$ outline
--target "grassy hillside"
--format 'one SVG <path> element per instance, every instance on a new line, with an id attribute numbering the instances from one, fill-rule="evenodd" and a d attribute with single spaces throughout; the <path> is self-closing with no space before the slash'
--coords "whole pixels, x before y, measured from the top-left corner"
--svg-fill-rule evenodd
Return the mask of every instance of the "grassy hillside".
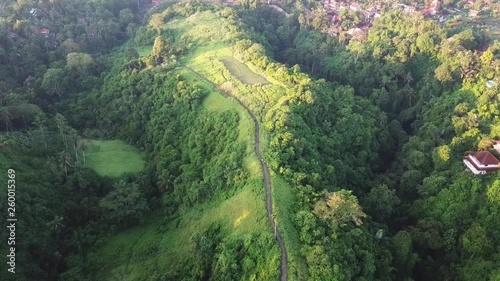
<path id="1" fill-rule="evenodd" d="M 202 75 L 204 79 L 200 79 L 185 69 L 179 70 L 187 81 L 211 89 L 211 85 L 203 80 L 205 79 L 225 90 L 230 90 L 232 94 L 237 96 L 248 104 L 257 116 L 262 118 L 268 108 L 277 103 L 277 100 L 269 100 L 276 92 L 285 94 L 285 87 L 271 78 L 267 79 L 262 74 L 253 71 L 254 66 L 245 64 L 239 61 L 234 57 L 235 53 L 232 49 L 232 42 L 238 38 L 239 34 L 234 31 L 230 21 L 212 12 L 202 12 L 191 16 L 185 20 L 181 20 L 165 24 L 169 31 L 174 31 L 181 41 L 183 37 L 196 38 L 195 42 L 200 42 L 202 46 L 193 48 L 186 56 L 181 59 L 182 64 Z M 278 224 L 287 247 L 289 258 L 289 280 L 304 280 L 307 270 L 300 249 L 298 234 L 292 223 L 293 215 L 291 210 L 294 201 L 294 195 L 289 185 L 282 178 L 272 173 L 273 203 Z M 204 105 L 216 110 L 221 110 L 228 106 L 227 99 L 212 91 L 205 99 Z M 245 130 L 246 134 L 253 135 L 253 127 L 244 109 L 237 105 L 235 101 L 231 101 L 236 107 L 241 117 L 240 130 Z M 246 168 L 255 173 L 260 173 L 260 165 L 255 157 L 245 158 Z M 268 135 L 264 130 L 261 134 L 261 141 L 262 147 L 265 153 Z M 247 146 L 247 155 L 253 155 L 253 137 L 249 141 L 252 145 Z M 206 32 L 213 25 L 221 28 L 210 32 Z M 251 106 L 255 104 L 260 104 L 259 108 Z M 232 38 L 227 34 L 234 34 Z M 251 131 L 247 130 L 251 127 Z"/>
<path id="2" fill-rule="evenodd" d="M 174 70 L 189 85 L 202 89 L 206 94 L 202 104 L 201 115 L 212 113 L 235 112 L 239 116 L 237 141 L 245 145 L 243 164 L 244 169 L 249 175 L 245 185 L 233 193 L 190 208 L 182 209 L 173 220 L 167 218 L 160 212 L 151 215 L 142 225 L 110 237 L 102 241 L 92 254 L 91 263 L 96 267 L 95 278 L 99 280 L 151 280 L 151 276 L 156 277 L 174 276 L 178 264 L 189 264 L 197 255 L 193 248 L 193 238 L 196 234 L 205 232 L 215 225 L 219 226 L 226 239 L 244 239 L 249 246 L 245 246 L 248 250 L 245 262 L 249 264 L 248 275 L 243 274 L 243 280 L 255 278 L 262 280 L 276 279 L 279 269 L 279 254 L 277 244 L 272 236 L 272 230 L 266 218 L 265 205 L 265 195 L 260 164 L 254 153 L 254 125 L 247 112 L 233 99 L 227 97 L 219 91 L 221 87 L 231 86 L 232 92 L 243 100 L 250 99 L 249 106 L 254 105 L 256 101 L 264 105 L 260 112 L 256 110 L 256 115 L 262 119 L 265 107 L 271 106 L 266 97 L 274 96 L 268 93 L 284 92 L 283 85 L 272 83 L 259 73 L 253 72 L 250 67 L 235 59 L 231 46 L 242 35 L 236 32 L 231 21 L 214 12 L 204 11 L 185 18 L 177 18 L 166 23 L 163 28 L 174 34 L 176 41 L 188 40 L 191 44 L 189 50 L 179 59 L 180 65 Z M 283 200 L 274 200 L 278 225 L 287 244 L 297 244 L 289 249 L 289 262 L 290 280 L 299 280 L 305 270 L 300 255 L 298 243 L 298 235 L 291 224 L 292 217 L 288 216 L 287 212 L 293 202 L 293 194 L 284 181 L 276 177 L 273 181 L 274 196 L 282 196 Z M 141 56 L 146 56 L 152 46 L 137 47 Z M 263 132 L 262 142 L 265 148 L 267 133 Z M 211 26 L 220 27 L 214 30 Z"/>
<path id="3" fill-rule="evenodd" d="M 229 198 L 219 198 L 210 202 L 185 210 L 171 222 L 160 213 L 151 214 L 144 224 L 111 237 L 102 241 L 92 256 L 91 263 L 96 265 L 103 266 L 95 275 L 96 280 L 145 280 L 153 276 L 159 277 L 163 274 L 175 271 L 179 263 L 187 263 L 196 256 L 192 248 L 193 235 L 204 231 L 214 224 L 220 225 L 228 237 L 242 238 L 254 235 L 267 235 L 270 243 L 263 251 L 262 259 L 270 262 L 257 275 L 275 274 L 279 266 L 279 257 L 265 213 L 265 196 L 258 162 L 253 153 L 253 125 L 250 119 L 236 102 L 228 99 L 219 93 L 211 92 L 203 103 L 205 110 L 218 112 L 227 111 L 237 112 L 241 118 L 239 124 L 238 140 L 246 143 L 247 151 L 244 161 L 245 169 L 249 172 L 250 177 L 245 186 Z"/>

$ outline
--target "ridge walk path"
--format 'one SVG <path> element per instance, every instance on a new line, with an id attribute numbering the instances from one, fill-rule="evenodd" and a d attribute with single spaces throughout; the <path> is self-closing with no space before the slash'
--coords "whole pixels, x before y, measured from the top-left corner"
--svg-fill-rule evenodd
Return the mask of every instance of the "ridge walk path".
<path id="1" fill-rule="evenodd" d="M 276 224 L 273 216 L 272 207 L 271 180 L 269 170 L 267 164 L 263 158 L 260 149 L 260 129 L 258 121 L 255 116 L 249 108 L 244 104 L 240 100 L 230 93 L 223 91 L 227 96 L 235 99 L 249 114 L 255 124 L 255 152 L 261 164 L 264 177 L 264 182 L 266 190 L 266 204 L 267 214 L 270 224 L 274 231 L 276 240 L 278 241 L 281 252 L 281 281 L 287 281 L 287 254 L 285 246 L 283 240 L 279 231 L 276 226 Z M 210 81 L 190 67 L 186 66 L 185 67 L 187 70 L 197 77 L 209 83 L 215 87 L 218 85 Z"/>

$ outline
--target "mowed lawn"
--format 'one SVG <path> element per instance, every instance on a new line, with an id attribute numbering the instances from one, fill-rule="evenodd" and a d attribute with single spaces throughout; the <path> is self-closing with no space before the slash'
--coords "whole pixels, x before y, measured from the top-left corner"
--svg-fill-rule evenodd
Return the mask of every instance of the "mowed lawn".
<path id="1" fill-rule="evenodd" d="M 140 151 L 136 148 L 120 140 L 85 140 L 86 144 L 85 153 L 85 166 L 86 166 L 92 169 L 102 176 L 117 177 L 128 174 L 138 174 L 144 169 L 145 163 Z"/>

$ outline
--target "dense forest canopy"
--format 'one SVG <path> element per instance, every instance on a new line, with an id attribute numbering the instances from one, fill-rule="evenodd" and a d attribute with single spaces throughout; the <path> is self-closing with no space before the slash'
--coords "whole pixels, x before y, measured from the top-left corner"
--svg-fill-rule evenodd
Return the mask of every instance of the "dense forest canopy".
<path id="1" fill-rule="evenodd" d="M 288 280 L 499 280 L 500 182 L 499 171 L 477 176 L 464 167 L 463 156 L 473 151 L 488 151 L 500 159 L 500 151 L 492 149 L 500 137 L 500 44 L 493 25 L 480 26 L 466 20 L 443 24 L 422 14 L 388 9 L 372 22 L 366 37 L 347 36 L 347 31 L 363 19 L 357 12 L 342 12 L 339 36 L 330 33 L 331 20 L 318 1 L 285 1 L 276 3 L 244 1 L 235 6 L 197 1 L 179 3 L 107 0 L 3 1 L 0 7 L 0 179 L 6 184 L 8 168 L 17 171 L 16 274 L 2 269 L 1 280 L 276 280 L 283 274 L 276 234 L 281 233 L 288 255 Z M 271 170 L 273 215 L 277 229 L 272 229 L 266 217 L 263 163 Z M 95 161 L 127 165 L 129 173 L 104 173 Z M 497 6 L 487 1 L 475 1 L 476 8 L 489 7 L 482 16 L 498 23 Z M 444 1 L 443 7 L 463 8 L 463 1 Z M 0 208 L 7 211 L 5 187 L 0 195 Z M 260 142 L 263 158 L 255 156 L 256 142 Z M 1 243 L 0 252 L 8 253 L 8 243 Z M 287 13 L 268 5 L 279 4 Z M 365 7 L 373 1 L 359 1 Z"/>

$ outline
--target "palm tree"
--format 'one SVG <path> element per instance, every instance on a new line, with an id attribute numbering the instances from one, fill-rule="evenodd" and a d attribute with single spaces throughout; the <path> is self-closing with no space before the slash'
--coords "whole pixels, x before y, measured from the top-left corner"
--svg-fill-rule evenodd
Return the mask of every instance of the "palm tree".
<path id="1" fill-rule="evenodd" d="M 42 117 L 44 117 L 40 114 L 36 116 L 34 123 L 34 125 L 38 126 L 41 133 L 43 142 L 46 149 L 48 148 L 47 143 L 45 138 L 44 127 L 45 120 L 42 120 Z"/>
<path id="2" fill-rule="evenodd" d="M 67 151 L 64 150 L 60 152 L 58 156 L 58 161 L 59 167 L 63 168 L 65 172 L 65 175 L 68 176 L 68 167 L 74 167 L 74 159 L 72 159 L 70 155 Z"/>
<path id="3" fill-rule="evenodd" d="M 8 131 L 11 126 L 11 123 L 13 116 L 10 112 L 8 107 L 1 107 L 0 110 L 0 122 L 4 122 L 5 126 L 6 131 L 7 129 Z"/>
<path id="4" fill-rule="evenodd" d="M 49 168 L 52 172 L 54 176 L 57 176 L 58 167 L 57 160 L 56 158 L 52 156 L 48 156 L 47 164 Z"/>
<path id="5" fill-rule="evenodd" d="M 66 136 L 66 130 L 67 128 L 66 121 L 63 115 L 62 115 L 58 113 L 55 117 L 55 119 L 56 125 L 59 130 L 60 135 L 61 139 L 65 145 L 66 149 L 67 150 L 68 150 L 68 146 Z"/>
<path id="6" fill-rule="evenodd" d="M 46 223 L 49 228 L 56 236 L 56 243 L 57 243 L 59 239 L 59 235 L 62 230 L 65 226 L 62 222 L 64 218 L 57 215 L 55 215 L 54 219 L 51 221 L 47 223 Z"/>

